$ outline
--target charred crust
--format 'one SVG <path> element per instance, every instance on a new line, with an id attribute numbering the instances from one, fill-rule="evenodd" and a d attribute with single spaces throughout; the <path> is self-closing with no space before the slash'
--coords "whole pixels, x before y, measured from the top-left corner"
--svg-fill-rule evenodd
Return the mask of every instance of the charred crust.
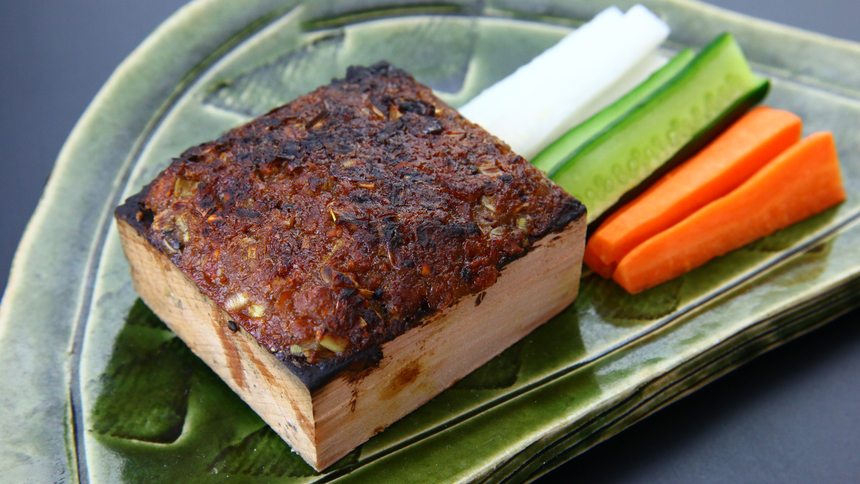
<path id="1" fill-rule="evenodd" d="M 188 149 L 143 190 L 116 209 L 117 217 L 127 221 L 229 314 L 230 321 L 247 332 L 285 364 L 309 387 L 321 385 L 348 366 L 375 364 L 381 356 L 380 345 L 429 320 L 428 316 L 489 288 L 507 264 L 527 254 L 537 241 L 585 216 L 585 207 L 558 187 L 505 144 L 463 118 L 405 72 L 382 62 L 369 67 L 349 67 L 346 76 L 225 134 L 217 140 Z"/>
<path id="2" fill-rule="evenodd" d="M 153 221 L 154 215 L 152 211 L 144 205 L 143 200 L 149 194 L 150 185 L 145 185 L 141 191 L 127 198 L 124 203 L 115 208 L 114 214 L 117 218 L 125 221 L 133 227 L 138 233 L 143 234 L 147 232 Z"/>
<path id="3" fill-rule="evenodd" d="M 578 200 L 571 197 L 570 199 L 564 201 L 555 214 L 551 228 L 551 232 L 561 232 L 571 223 L 578 220 L 586 215 L 587 211 L 586 207 Z"/>
<path id="4" fill-rule="evenodd" d="M 280 353 L 275 356 L 312 392 L 316 391 L 324 386 L 344 370 L 351 370 L 358 373 L 370 368 L 376 367 L 382 359 L 383 355 L 379 346 L 374 345 L 365 348 L 361 351 L 351 355 L 323 360 L 310 364 L 303 360 L 294 358 Z"/>

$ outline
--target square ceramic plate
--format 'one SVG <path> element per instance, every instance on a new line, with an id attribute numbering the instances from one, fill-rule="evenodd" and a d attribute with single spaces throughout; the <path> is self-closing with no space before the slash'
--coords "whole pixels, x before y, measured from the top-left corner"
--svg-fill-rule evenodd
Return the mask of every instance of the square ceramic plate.
<path id="1" fill-rule="evenodd" d="M 860 137 L 860 45 L 766 23 L 693 2 L 674 0 L 644 2 L 672 26 L 672 36 L 662 50 L 667 56 L 685 46 L 700 48 L 722 31 L 733 32 L 756 69 L 774 81 L 767 104 L 795 112 L 805 120 L 805 132 L 833 130 L 841 158 L 848 200 L 840 206 L 729 254 L 678 279 L 633 297 L 588 272 L 583 276 L 579 300 L 560 315 L 421 408 L 370 440 L 323 474 L 315 473 L 141 304 L 133 290 L 111 215 L 114 207 L 156 175 L 174 155 L 343 74 L 347 66 L 385 59 L 408 70 L 455 107 L 511 71 L 607 6 L 610 2 L 556 1 L 372 1 L 198 0 L 175 14 L 120 66 L 84 115 L 64 147 L 47 189 L 22 242 L 0 314 L 0 362 L 19 370 L 0 376 L 6 394 L 0 464 L 12 481 L 155 482 L 402 482 L 407 475 L 411 482 L 520 482 L 541 474 L 742 363 L 860 304 Z"/>

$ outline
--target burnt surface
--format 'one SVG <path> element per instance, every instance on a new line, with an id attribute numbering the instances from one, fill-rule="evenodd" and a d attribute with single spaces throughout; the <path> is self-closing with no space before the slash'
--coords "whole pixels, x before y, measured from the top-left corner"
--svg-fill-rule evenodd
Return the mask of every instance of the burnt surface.
<path id="1" fill-rule="evenodd" d="M 243 328 L 282 360 L 298 368 L 334 364 L 330 357 L 343 361 L 399 335 L 427 315 L 492 286 L 504 264 L 525 254 L 536 240 L 583 216 L 586 210 L 502 142 L 466 120 L 403 71 L 382 63 L 368 68 L 350 67 L 344 80 L 338 80 L 225 134 L 220 139 L 186 150 L 142 192 L 117 210 L 117 215 L 131 222 Z"/>

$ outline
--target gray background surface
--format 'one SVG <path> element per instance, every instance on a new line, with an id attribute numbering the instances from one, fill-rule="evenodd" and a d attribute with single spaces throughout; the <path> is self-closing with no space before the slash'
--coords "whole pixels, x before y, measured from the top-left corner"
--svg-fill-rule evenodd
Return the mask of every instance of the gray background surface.
<path id="1" fill-rule="evenodd" d="M 860 482 L 860 311 L 854 311 L 813 333 L 769 353 L 583 455 L 545 477 L 541 482 L 663 483 L 686 482 L 714 483 L 755 482 L 763 483 Z M 0 136 L 0 239 L 0 290 L 4 289 L 14 251 L 40 196 L 60 148 L 80 115 L 116 66 L 162 21 L 187 2 L 183 0 L 149 0 L 142 2 L 107 0 L 46 0 L 28 2 L 0 1 Z M 757 0 L 716 0 L 711 3 L 751 15 L 860 42 L 860 0 Z"/>

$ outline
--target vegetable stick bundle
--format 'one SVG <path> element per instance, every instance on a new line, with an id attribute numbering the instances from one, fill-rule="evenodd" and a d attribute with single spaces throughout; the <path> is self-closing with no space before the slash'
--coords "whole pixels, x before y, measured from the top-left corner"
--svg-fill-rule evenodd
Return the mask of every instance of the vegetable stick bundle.
<path id="1" fill-rule="evenodd" d="M 829 208 L 845 199 L 834 141 L 830 133 L 816 133 L 800 141 L 801 120 L 792 113 L 760 106 L 743 117 L 701 152 L 672 171 L 635 200 L 610 216 L 592 235 L 586 248 L 585 263 L 604 278 L 612 278 L 629 292 L 635 294 L 685 273 L 715 258 Z"/>

